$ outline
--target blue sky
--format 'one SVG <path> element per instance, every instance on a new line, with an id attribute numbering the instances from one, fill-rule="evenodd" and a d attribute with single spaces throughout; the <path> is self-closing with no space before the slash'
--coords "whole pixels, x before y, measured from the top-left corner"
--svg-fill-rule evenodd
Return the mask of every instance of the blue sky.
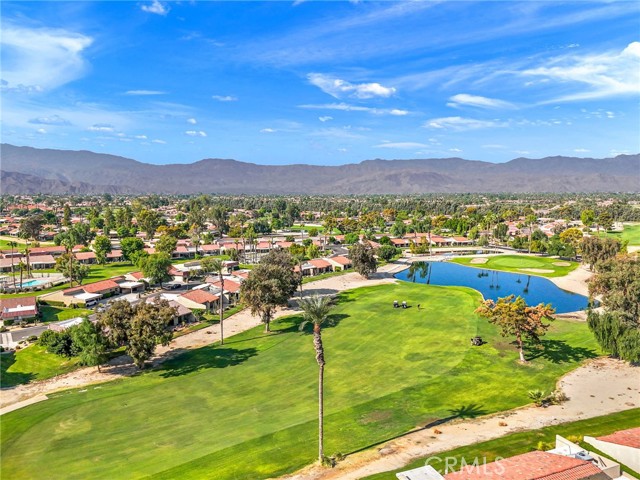
<path id="1" fill-rule="evenodd" d="M 539 157 L 554 155 L 601 157 L 640 152 L 640 2 L 510 2 L 319 2 L 161 2 L 156 0 L 135 2 L 2 2 L 2 142 L 43 148 L 80 149 L 120 155 L 151 163 L 184 163 L 206 158 L 229 158 L 263 164 L 344 164 L 370 159 L 453 157 L 499 162 L 522 156 Z"/>

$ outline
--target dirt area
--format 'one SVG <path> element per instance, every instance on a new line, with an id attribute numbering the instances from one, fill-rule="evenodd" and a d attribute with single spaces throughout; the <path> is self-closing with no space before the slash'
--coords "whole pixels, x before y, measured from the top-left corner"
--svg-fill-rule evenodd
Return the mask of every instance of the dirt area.
<path id="1" fill-rule="evenodd" d="M 326 480 L 330 479 L 353 480 L 377 473 L 398 469 L 419 458 L 451 449 L 496 438 L 513 432 L 536 429 L 551 425 L 599 416 L 640 406 L 640 385 L 637 381 L 639 368 L 617 360 L 601 358 L 592 361 L 569 373 L 559 381 L 558 386 L 570 398 L 565 404 L 543 408 L 529 406 L 475 419 L 461 420 L 438 425 L 437 429 L 443 433 L 435 435 L 432 428 L 426 428 L 403 436 L 374 448 L 348 456 L 332 470 L 314 465 L 294 474 L 283 477 L 289 480 Z"/>
<path id="2" fill-rule="evenodd" d="M 571 266 L 571 264 L 570 262 L 560 261 L 559 261 L 551 263 L 555 266 L 562 267 L 566 267 Z"/>
<path id="3" fill-rule="evenodd" d="M 485 257 L 477 257 L 479 258 L 475 258 L 471 259 L 469 263 L 472 264 L 484 264 L 488 262 L 489 258 Z"/>

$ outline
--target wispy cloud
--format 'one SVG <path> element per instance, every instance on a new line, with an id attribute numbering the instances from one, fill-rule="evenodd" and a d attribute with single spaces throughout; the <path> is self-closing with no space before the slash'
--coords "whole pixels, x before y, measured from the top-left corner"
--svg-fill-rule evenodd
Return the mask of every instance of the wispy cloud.
<path id="1" fill-rule="evenodd" d="M 423 126 L 426 128 L 459 131 L 506 126 L 506 124 L 502 122 L 491 120 L 480 120 L 456 116 L 454 117 L 445 117 L 428 120 Z"/>
<path id="2" fill-rule="evenodd" d="M 330 116 L 321 116 L 317 118 L 322 122 L 326 122 L 334 119 Z"/>
<path id="3" fill-rule="evenodd" d="M 194 130 L 188 130 L 190 131 L 185 131 L 185 135 L 193 137 L 207 137 L 207 133 L 201 130 L 198 131 Z"/>
<path id="4" fill-rule="evenodd" d="M 430 145 L 422 143 L 416 142 L 385 142 L 374 146 L 374 148 L 378 148 L 401 149 L 416 149 L 421 148 L 430 147 Z"/>
<path id="5" fill-rule="evenodd" d="M 640 93 L 640 42 L 633 42 L 621 51 L 587 55 L 570 55 L 553 58 L 544 65 L 523 70 L 520 75 L 526 76 L 540 77 L 566 85 L 571 85 L 573 91 L 576 85 L 582 85 L 583 92 L 565 94 L 543 103 L 595 99 Z"/>
<path id="6" fill-rule="evenodd" d="M 164 16 L 169 12 L 169 8 L 162 3 L 157 0 L 153 0 L 152 4 L 146 4 L 141 6 L 141 10 L 150 13 L 159 15 Z"/>
<path id="7" fill-rule="evenodd" d="M 95 124 L 87 128 L 89 129 L 86 130 L 97 132 L 113 132 L 115 131 L 115 127 L 113 125 L 109 124 L 104 124 L 100 123 L 102 124 Z"/>
<path id="8" fill-rule="evenodd" d="M 188 120 L 187 118 L 187 123 L 192 124 L 190 125 L 194 125 L 197 124 L 197 120 L 194 118 L 189 118 Z"/>
<path id="9" fill-rule="evenodd" d="M 316 86 L 326 93 L 338 99 L 348 97 L 352 98 L 365 99 L 380 97 L 386 98 L 395 94 L 397 90 L 393 87 L 386 87 L 377 82 L 354 84 L 338 78 L 318 73 L 311 73 L 306 76 L 312 85 Z"/>
<path id="10" fill-rule="evenodd" d="M 58 115 L 54 115 L 50 116 L 40 117 L 30 119 L 28 122 L 32 124 L 48 125 L 61 126 L 67 126 L 72 125 L 70 121 L 61 117 Z"/>
<path id="11" fill-rule="evenodd" d="M 154 139 L 150 142 L 152 143 L 159 144 L 166 144 L 167 142 L 163 140 L 159 139 Z"/>
<path id="12" fill-rule="evenodd" d="M 239 99 L 237 97 L 229 95 L 212 95 L 212 99 L 222 102 L 231 102 L 236 101 Z"/>
<path id="13" fill-rule="evenodd" d="M 278 131 L 278 130 L 271 128 L 264 128 L 260 130 L 260 133 L 274 133 Z"/>
<path id="14" fill-rule="evenodd" d="M 14 89 L 19 91 L 36 92 L 55 88 L 81 77 L 87 69 L 87 63 L 83 55 L 85 50 L 93 44 L 93 39 L 88 36 L 62 29 L 42 28 L 32 28 L 21 26 L 8 22 L 3 22 L 0 42 L 3 51 L 2 86 L 3 90 L 10 90 Z"/>
<path id="15" fill-rule="evenodd" d="M 140 96 L 164 95 L 168 92 L 153 90 L 129 90 L 125 92 L 125 95 Z"/>
<path id="16" fill-rule="evenodd" d="M 515 107 L 515 105 L 509 102 L 497 99 L 474 95 L 466 94 L 458 94 L 449 98 L 450 102 L 446 105 L 453 107 L 467 106 L 480 108 L 493 109 L 510 109 Z"/>
<path id="17" fill-rule="evenodd" d="M 365 112 L 376 115 L 381 115 L 404 116 L 410 114 L 410 111 L 399 109 L 384 109 L 369 107 L 346 104 L 347 103 L 331 103 L 329 104 L 309 104 L 299 105 L 298 108 L 308 109 L 331 110 L 335 110 L 351 112 Z"/>

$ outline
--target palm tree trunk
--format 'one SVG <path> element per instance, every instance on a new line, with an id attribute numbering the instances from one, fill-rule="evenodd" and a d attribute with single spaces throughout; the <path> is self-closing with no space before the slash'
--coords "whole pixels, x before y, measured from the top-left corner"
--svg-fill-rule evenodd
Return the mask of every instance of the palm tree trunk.
<path id="1" fill-rule="evenodd" d="M 520 362 L 525 363 L 526 363 L 526 360 L 524 356 L 523 347 L 523 343 L 522 338 L 520 333 L 516 334 L 516 335 L 518 347 L 519 352 Z"/>
<path id="2" fill-rule="evenodd" d="M 225 344 L 224 343 L 223 323 L 224 317 L 223 309 L 224 297 L 224 279 L 222 275 L 222 274 L 221 270 L 219 273 L 219 277 L 221 285 L 220 304 L 219 315 L 220 323 L 221 345 Z"/>
<path id="3" fill-rule="evenodd" d="M 323 346 L 321 336 L 321 328 L 319 324 L 314 324 L 314 346 L 316 353 L 316 360 L 319 366 L 318 387 L 318 422 L 319 420 L 318 434 L 319 446 L 318 444 L 319 460 L 321 464 L 324 457 L 323 441 L 324 437 L 323 420 L 323 391 L 324 369 L 325 363 Z"/>

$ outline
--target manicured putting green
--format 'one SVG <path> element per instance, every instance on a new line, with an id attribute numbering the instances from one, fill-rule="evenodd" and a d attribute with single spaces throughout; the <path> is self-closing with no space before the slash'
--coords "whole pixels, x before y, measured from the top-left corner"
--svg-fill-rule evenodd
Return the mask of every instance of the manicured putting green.
<path id="1" fill-rule="evenodd" d="M 548 277 L 554 277 L 563 276 L 574 270 L 578 266 L 578 262 L 568 262 L 555 258 L 531 256 L 527 255 L 496 255 L 498 256 L 487 257 L 487 261 L 483 263 L 479 263 L 473 262 L 473 259 L 479 257 L 464 257 L 451 259 L 453 262 L 468 266 L 480 268 L 512 272 L 533 274 Z"/>
<path id="2" fill-rule="evenodd" d="M 298 332 L 299 315 L 276 322 L 274 335 L 263 335 L 261 326 L 231 338 L 224 344 L 192 350 L 164 364 L 160 370 L 97 386 L 54 394 L 51 399 L 2 416 L 1 429 L 2 478 L 22 479 L 151 478 L 261 479 L 290 472 L 314 461 L 317 450 L 317 372 L 311 335 Z M 473 313 L 481 298 L 477 292 L 468 289 L 400 283 L 343 292 L 332 316 L 337 324 L 322 331 L 326 350 L 326 454 L 353 452 L 438 419 L 480 415 L 528 403 L 527 391 L 534 388 L 552 390 L 558 377 L 577 366 L 583 359 L 596 355 L 595 342 L 583 323 L 557 321 L 545 339 L 546 349 L 533 354 L 529 366 L 518 365 L 515 347 L 498 335 L 494 327 Z M 470 338 L 479 333 L 488 343 L 481 347 L 470 347 Z M 410 309 L 393 309 L 393 300 L 409 302 Z"/>

